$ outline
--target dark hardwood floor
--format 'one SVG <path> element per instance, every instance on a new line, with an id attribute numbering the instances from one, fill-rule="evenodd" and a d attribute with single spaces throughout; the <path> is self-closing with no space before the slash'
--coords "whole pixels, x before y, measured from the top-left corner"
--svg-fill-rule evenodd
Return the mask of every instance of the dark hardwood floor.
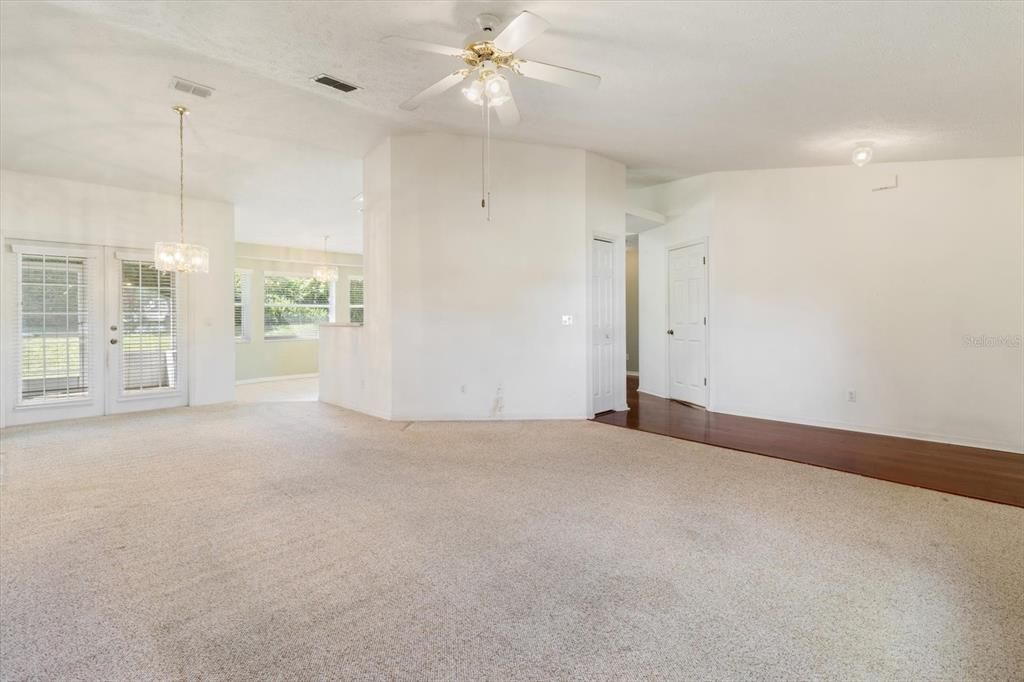
<path id="1" fill-rule="evenodd" d="M 1024 507 L 1024 454 L 953 445 L 715 413 L 637 392 L 637 378 L 628 377 L 628 411 L 605 413 L 594 418 L 597 422 L 849 472 L 883 480 L 1011 505 Z"/>

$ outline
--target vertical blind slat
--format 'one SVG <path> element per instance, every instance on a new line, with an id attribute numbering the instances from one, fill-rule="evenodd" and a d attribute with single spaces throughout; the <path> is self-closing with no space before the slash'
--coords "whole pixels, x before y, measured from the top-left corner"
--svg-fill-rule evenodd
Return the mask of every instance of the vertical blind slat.
<path id="1" fill-rule="evenodd" d="M 234 274 L 234 333 L 235 339 L 247 341 L 250 337 L 250 312 L 251 290 L 251 272 L 236 270 Z"/>

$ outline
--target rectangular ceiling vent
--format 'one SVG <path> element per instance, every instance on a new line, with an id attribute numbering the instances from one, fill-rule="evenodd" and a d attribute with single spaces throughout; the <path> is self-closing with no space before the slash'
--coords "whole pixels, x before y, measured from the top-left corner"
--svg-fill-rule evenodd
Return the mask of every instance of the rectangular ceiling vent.
<path id="1" fill-rule="evenodd" d="M 213 88 L 177 77 L 173 77 L 170 83 L 170 87 L 178 91 L 193 95 L 202 98 L 209 98 L 214 92 Z"/>
<path id="2" fill-rule="evenodd" d="M 359 87 L 342 81 L 329 75 L 322 73 L 311 78 L 313 81 L 330 87 L 346 93 L 360 89 Z"/>

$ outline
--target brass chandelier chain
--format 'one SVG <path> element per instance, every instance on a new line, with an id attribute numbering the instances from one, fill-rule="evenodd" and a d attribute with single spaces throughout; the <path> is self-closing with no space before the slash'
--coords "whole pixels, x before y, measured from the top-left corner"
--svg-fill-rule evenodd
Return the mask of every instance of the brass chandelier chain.
<path id="1" fill-rule="evenodd" d="M 188 113 L 188 109 L 182 106 L 177 106 L 173 108 L 179 115 L 179 210 L 180 222 L 179 226 L 180 232 L 180 242 L 185 243 L 184 234 L 184 164 L 183 141 L 183 124 L 184 116 Z"/>

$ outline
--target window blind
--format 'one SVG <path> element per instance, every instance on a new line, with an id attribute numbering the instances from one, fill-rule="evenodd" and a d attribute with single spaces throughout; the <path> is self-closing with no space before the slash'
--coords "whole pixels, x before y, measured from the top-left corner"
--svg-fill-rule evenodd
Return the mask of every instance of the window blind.
<path id="1" fill-rule="evenodd" d="M 311 277 L 270 274 L 266 274 L 264 280 L 264 339 L 317 339 L 319 334 L 319 324 L 332 321 L 333 285 L 318 281 Z"/>
<path id="2" fill-rule="evenodd" d="M 250 315 L 251 289 L 251 272 L 247 271 L 237 270 L 234 273 L 234 336 L 236 340 L 250 340 Z"/>
<path id="3" fill-rule="evenodd" d="M 150 261 L 122 260 L 121 266 L 120 308 L 121 370 L 122 390 L 127 394 L 143 391 L 172 390 L 177 387 L 178 333 L 178 313 L 175 272 L 159 272 Z"/>
<path id="4" fill-rule="evenodd" d="M 350 277 L 349 282 L 349 322 L 353 324 L 364 324 L 364 282 L 362 277 Z"/>
<path id="5" fill-rule="evenodd" d="M 92 259 L 76 256 L 21 252 L 19 256 L 18 273 L 19 298 L 17 350 L 19 358 L 20 403 L 46 402 L 88 397 L 92 379 L 89 321 L 93 267 Z"/>

